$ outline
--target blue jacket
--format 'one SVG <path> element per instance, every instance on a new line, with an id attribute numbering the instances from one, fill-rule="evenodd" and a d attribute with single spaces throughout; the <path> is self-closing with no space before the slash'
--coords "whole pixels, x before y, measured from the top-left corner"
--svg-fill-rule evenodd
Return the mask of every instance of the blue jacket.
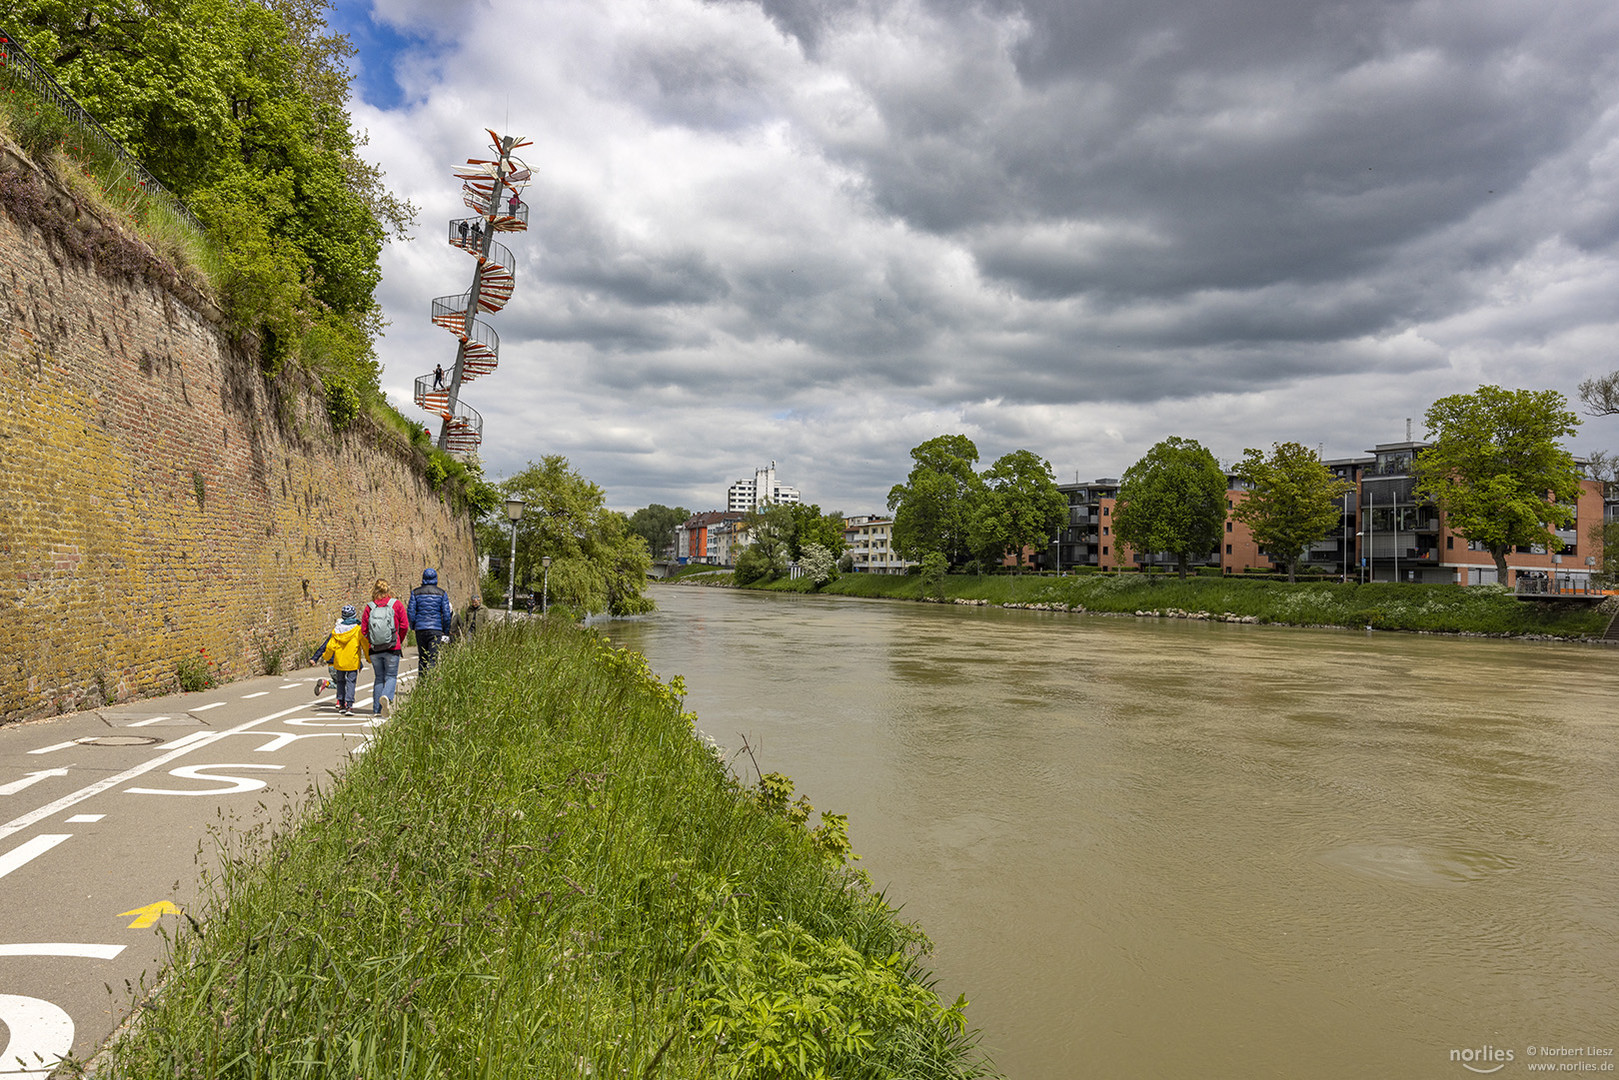
<path id="1" fill-rule="evenodd" d="M 424 572 L 424 583 L 412 591 L 407 607 L 407 618 L 413 629 L 437 631 L 443 633 L 449 630 L 453 614 L 453 610 L 447 594 L 436 583 L 436 572 Z"/>

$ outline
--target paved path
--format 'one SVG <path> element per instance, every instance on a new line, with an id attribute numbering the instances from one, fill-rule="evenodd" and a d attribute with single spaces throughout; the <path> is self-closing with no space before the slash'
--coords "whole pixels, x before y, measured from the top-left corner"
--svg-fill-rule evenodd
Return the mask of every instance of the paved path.
<path id="1" fill-rule="evenodd" d="M 0 1054 L 0 1077 L 43 1080 L 63 1054 L 87 1060 L 129 1012 L 133 995 L 152 985 L 163 964 L 163 932 L 178 932 L 188 914 L 198 914 L 200 872 L 216 864 L 216 841 L 227 830 L 240 833 L 262 823 L 271 826 L 364 747 L 372 729 L 370 668 L 363 669 L 355 704 L 364 715 L 339 716 L 330 689 L 317 701 L 312 689 L 324 666 L 284 676 L 255 678 L 200 693 L 175 695 L 0 729 L 0 1019 L 7 1042 Z M 401 666 L 401 691 L 408 689 L 416 669 L 409 652 Z"/>

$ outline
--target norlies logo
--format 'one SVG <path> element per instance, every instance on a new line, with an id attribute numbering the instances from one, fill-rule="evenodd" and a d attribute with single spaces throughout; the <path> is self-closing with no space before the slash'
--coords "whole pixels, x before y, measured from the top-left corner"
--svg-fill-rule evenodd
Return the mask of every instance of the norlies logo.
<path id="1" fill-rule="evenodd" d="M 1449 1061 L 1461 1063 L 1465 1068 L 1475 1073 L 1484 1074 L 1495 1073 L 1514 1060 L 1514 1052 L 1487 1045 L 1478 1048 L 1452 1049 L 1449 1053 Z"/>

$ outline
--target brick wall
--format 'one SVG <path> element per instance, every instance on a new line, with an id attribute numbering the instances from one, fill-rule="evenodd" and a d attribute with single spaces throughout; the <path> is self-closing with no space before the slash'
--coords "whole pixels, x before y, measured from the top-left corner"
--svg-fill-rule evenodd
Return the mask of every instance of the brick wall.
<path id="1" fill-rule="evenodd" d="M 374 577 L 387 577 L 404 596 L 426 566 L 435 566 L 458 609 L 477 587 L 471 523 L 428 488 L 399 437 L 364 426 L 334 436 L 319 397 L 299 374 L 268 382 L 221 328 L 217 311 L 183 288 L 103 275 L 33 227 L 0 211 L 0 705 L 0 722 L 86 708 L 176 690 L 176 662 L 205 650 L 224 679 L 261 673 L 266 650 L 281 648 L 292 664 L 322 636 L 344 602 L 363 603 Z M 17 167 L 18 155 L 0 147 L 0 170 Z M 106 227 L 75 207 L 86 231 Z M 52 186 L 52 199 L 73 200 Z"/>

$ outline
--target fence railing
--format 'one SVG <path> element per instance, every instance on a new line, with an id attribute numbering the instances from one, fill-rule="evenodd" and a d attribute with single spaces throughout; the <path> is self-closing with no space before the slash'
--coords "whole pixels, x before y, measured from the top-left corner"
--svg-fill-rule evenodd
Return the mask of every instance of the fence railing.
<path id="1" fill-rule="evenodd" d="M 0 83 L 23 87 L 60 113 L 77 136 L 76 150 L 82 154 L 91 151 L 122 169 L 130 183 L 144 195 L 160 202 L 201 234 L 207 232 L 203 225 L 182 201 L 165 187 L 47 72 L 41 67 L 9 33 L 0 29 Z"/>

